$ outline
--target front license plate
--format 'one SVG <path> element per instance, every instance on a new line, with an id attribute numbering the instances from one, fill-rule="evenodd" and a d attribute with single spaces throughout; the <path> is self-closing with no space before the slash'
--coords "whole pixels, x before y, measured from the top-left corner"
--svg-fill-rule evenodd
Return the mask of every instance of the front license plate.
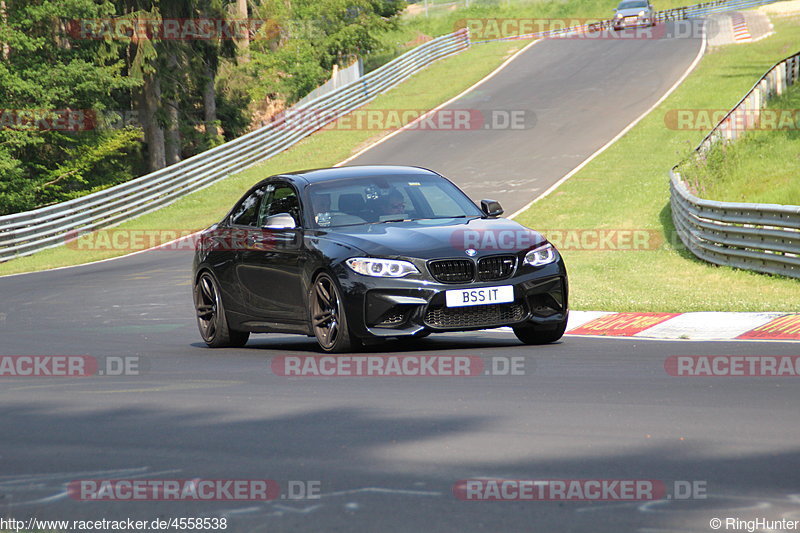
<path id="1" fill-rule="evenodd" d="M 482 305 L 514 302 L 514 292 L 513 285 L 506 286 L 488 287 L 465 289 L 450 290 L 446 291 L 446 303 L 447 307 L 457 307 Z"/>

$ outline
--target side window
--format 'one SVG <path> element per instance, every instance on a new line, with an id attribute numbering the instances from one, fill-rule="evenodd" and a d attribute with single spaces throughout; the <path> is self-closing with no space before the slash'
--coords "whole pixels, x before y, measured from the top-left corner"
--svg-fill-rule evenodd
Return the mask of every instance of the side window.
<path id="1" fill-rule="evenodd" d="M 259 207 L 262 203 L 262 199 L 272 186 L 265 186 L 257 189 L 244 199 L 237 207 L 231 217 L 231 224 L 236 225 L 251 226 L 255 226 L 257 221 L 257 216 L 259 212 Z"/>
<path id="2" fill-rule="evenodd" d="M 294 219 L 297 226 L 301 226 L 302 221 L 299 201 L 295 190 L 291 186 L 284 184 L 276 184 L 267 199 L 263 202 L 259 211 L 258 220 L 258 226 L 261 227 L 265 226 L 268 217 L 279 214 L 286 213 L 290 214 Z"/>

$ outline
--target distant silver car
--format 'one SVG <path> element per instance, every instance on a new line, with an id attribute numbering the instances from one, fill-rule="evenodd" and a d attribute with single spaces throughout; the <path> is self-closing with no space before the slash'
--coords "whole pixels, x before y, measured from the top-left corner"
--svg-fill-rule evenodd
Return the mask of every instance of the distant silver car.
<path id="1" fill-rule="evenodd" d="M 655 10 L 648 0 L 622 0 L 615 10 L 615 15 L 613 19 L 613 26 L 614 30 L 620 30 L 624 28 L 648 26 L 655 26 Z"/>

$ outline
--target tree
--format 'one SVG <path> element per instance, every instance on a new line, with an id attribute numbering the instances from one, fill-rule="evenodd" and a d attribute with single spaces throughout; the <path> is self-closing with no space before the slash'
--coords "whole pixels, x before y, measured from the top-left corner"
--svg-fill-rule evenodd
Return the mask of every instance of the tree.
<path id="1" fill-rule="evenodd" d="M 51 201 L 56 201 L 80 191 L 90 190 L 129 179 L 139 171 L 135 163 L 138 146 L 137 134 L 128 129 L 101 129 L 104 111 L 118 109 L 118 97 L 123 97 L 137 83 L 123 75 L 124 63 L 119 59 L 120 47 L 112 42 L 76 38 L 70 33 L 76 26 L 64 22 L 103 18 L 114 13 L 113 3 L 88 0 L 6 0 L 3 19 L 0 25 L 0 41 L 5 51 L 0 66 L 0 188 L 0 214 L 30 209 Z M 98 152 L 115 168 L 112 174 L 98 173 Z M 74 165 L 68 169 L 64 166 L 70 162 Z"/>
<path id="2" fill-rule="evenodd" d="M 263 2 L 254 9 L 260 18 L 275 20 L 280 31 L 276 37 L 265 28 L 250 44 L 250 61 L 238 68 L 251 80 L 250 93 L 252 99 L 282 98 L 290 102 L 295 101 L 320 85 L 329 77 L 334 65 L 347 66 L 358 56 L 369 53 L 379 45 L 377 34 L 395 26 L 395 20 L 407 3 L 400 0 L 294 0 L 289 4 L 274 2 Z"/>

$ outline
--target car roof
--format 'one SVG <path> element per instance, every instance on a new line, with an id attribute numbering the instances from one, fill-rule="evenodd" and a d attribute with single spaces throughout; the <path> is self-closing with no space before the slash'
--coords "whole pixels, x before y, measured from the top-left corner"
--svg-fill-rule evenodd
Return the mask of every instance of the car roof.
<path id="1" fill-rule="evenodd" d="M 404 175 L 431 176 L 439 176 L 435 172 L 419 167 L 395 165 L 361 165 L 357 166 L 348 166 L 297 171 L 289 173 L 284 173 L 274 177 L 300 177 L 310 183 L 340 179 L 359 177 Z"/>

